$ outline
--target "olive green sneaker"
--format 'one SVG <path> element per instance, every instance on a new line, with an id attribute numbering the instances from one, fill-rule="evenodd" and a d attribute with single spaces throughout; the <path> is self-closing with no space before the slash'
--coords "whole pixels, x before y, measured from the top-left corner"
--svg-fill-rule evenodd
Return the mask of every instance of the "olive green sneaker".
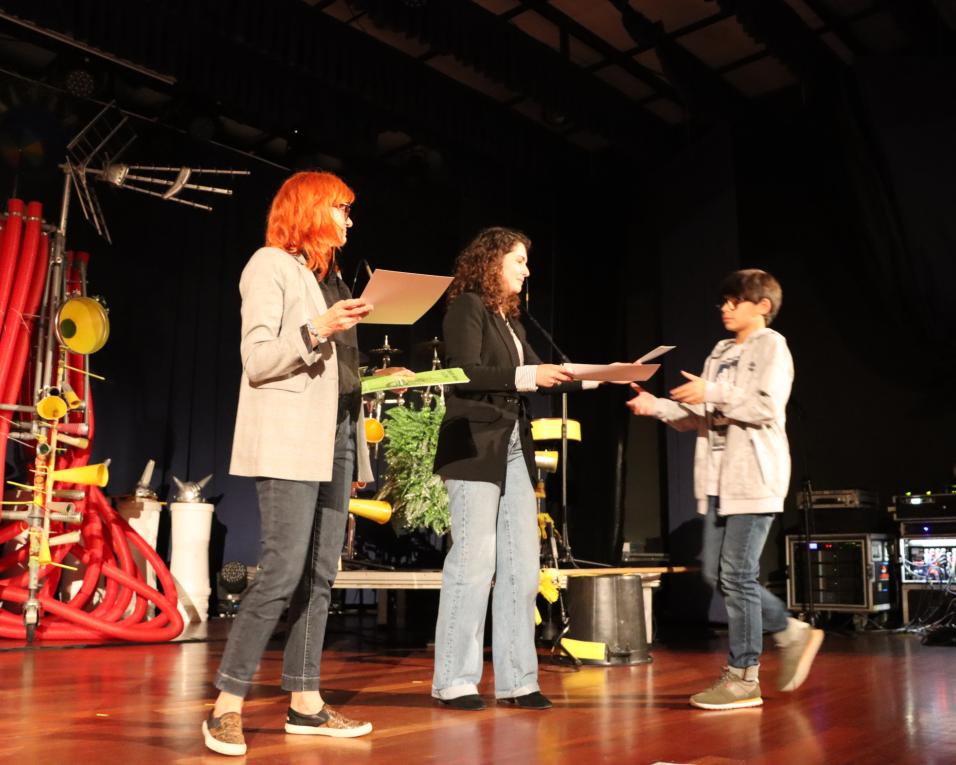
<path id="1" fill-rule="evenodd" d="M 813 662 L 825 637 L 822 630 L 813 628 L 806 623 L 789 617 L 787 630 L 774 634 L 774 640 L 780 651 L 780 662 L 777 683 L 778 689 L 785 692 L 794 691 L 806 680 Z"/>
<path id="2" fill-rule="evenodd" d="M 695 707 L 708 710 L 726 710 L 759 706 L 763 704 L 758 679 L 759 664 L 743 669 L 728 666 L 723 668 L 720 678 L 708 689 L 690 697 L 690 704 Z"/>

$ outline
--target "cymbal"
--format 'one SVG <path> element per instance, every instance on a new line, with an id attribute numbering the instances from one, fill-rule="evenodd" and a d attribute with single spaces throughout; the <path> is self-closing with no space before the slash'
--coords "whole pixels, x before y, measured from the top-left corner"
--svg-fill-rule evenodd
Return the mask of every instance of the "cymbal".
<path id="1" fill-rule="evenodd" d="M 440 355 L 444 354 L 445 343 L 436 337 L 431 340 L 417 343 L 413 346 L 413 352 L 417 354 L 420 353 L 427 353 L 432 354 L 436 352 Z"/>
<path id="2" fill-rule="evenodd" d="M 400 354 L 403 352 L 401 349 L 388 346 L 384 346 L 379 348 L 371 349 L 367 352 L 371 354 L 382 355 L 395 355 Z"/>

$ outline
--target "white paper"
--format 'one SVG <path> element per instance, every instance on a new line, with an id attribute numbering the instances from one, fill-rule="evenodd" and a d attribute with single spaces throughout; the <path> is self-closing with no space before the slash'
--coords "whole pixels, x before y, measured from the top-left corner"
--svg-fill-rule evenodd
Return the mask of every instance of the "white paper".
<path id="1" fill-rule="evenodd" d="M 661 345 L 637 359 L 634 363 L 637 364 L 642 364 L 648 361 L 650 361 L 674 349 L 676 346 Z"/>
<path id="2" fill-rule="evenodd" d="M 575 380 L 584 380 L 614 382 L 634 382 L 647 381 L 659 368 L 660 364 L 623 364 L 601 365 L 572 363 L 563 365 Z"/>
<path id="3" fill-rule="evenodd" d="M 451 283 L 452 277 L 392 271 L 383 269 L 376 269 L 360 298 L 374 306 L 372 312 L 361 321 L 366 324 L 383 324 L 406 325 L 412 324 L 416 321 L 435 304 Z"/>

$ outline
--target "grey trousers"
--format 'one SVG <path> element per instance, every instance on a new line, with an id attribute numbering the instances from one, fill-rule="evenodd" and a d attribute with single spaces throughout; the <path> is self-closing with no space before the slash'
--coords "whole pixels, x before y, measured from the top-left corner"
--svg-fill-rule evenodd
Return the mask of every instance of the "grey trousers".
<path id="1" fill-rule="evenodd" d="M 339 411 L 332 478 L 328 483 L 261 478 L 256 479 L 261 521 L 260 570 L 241 602 L 239 613 L 232 627 L 215 681 L 217 689 L 242 697 L 247 694 L 262 655 L 281 615 L 288 606 L 288 634 L 284 651 L 281 687 L 288 691 L 319 691 L 321 657 L 332 588 L 344 539 L 355 457 L 355 422 L 348 412 Z"/>

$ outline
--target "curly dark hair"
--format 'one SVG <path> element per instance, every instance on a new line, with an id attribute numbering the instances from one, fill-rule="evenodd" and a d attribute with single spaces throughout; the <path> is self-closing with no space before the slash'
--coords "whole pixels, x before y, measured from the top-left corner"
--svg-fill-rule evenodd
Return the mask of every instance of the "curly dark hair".
<path id="1" fill-rule="evenodd" d="M 520 302 L 519 295 L 504 293 L 501 282 L 501 264 L 504 256 L 520 243 L 530 252 L 531 240 L 522 231 L 501 227 L 491 227 L 481 231 L 457 256 L 454 266 L 453 281 L 447 293 L 449 303 L 464 292 L 475 292 L 490 311 L 502 311 L 506 317 L 518 316 Z"/>

